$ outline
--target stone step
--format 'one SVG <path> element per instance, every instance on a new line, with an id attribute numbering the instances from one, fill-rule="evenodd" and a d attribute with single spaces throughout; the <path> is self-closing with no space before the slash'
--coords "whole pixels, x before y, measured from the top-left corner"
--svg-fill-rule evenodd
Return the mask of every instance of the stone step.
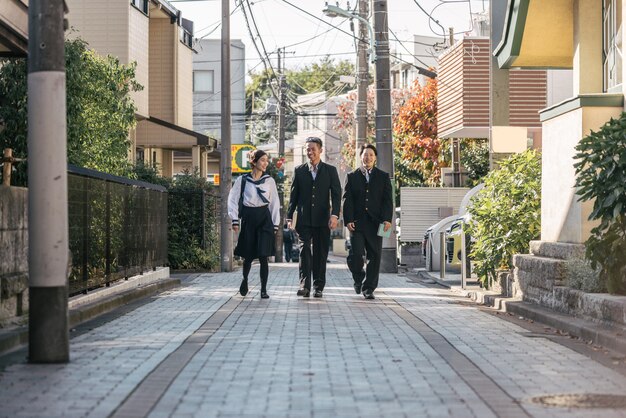
<path id="1" fill-rule="evenodd" d="M 514 267 L 520 271 L 532 273 L 535 279 L 539 281 L 547 280 L 558 281 L 562 281 L 565 279 L 567 270 L 566 267 L 566 261 L 563 259 L 558 259 L 525 254 L 515 254 L 513 260 Z"/>
<path id="2" fill-rule="evenodd" d="M 553 258 L 557 259 L 566 260 L 576 258 L 583 258 L 585 253 L 585 248 L 583 244 L 553 242 L 541 241 L 530 241 L 530 250 L 531 254 L 541 257 Z"/>

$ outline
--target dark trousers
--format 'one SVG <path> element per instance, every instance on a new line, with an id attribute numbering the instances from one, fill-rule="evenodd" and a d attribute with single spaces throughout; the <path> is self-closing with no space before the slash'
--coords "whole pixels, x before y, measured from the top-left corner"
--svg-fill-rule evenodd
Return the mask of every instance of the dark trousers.
<path id="1" fill-rule="evenodd" d="M 299 263 L 300 281 L 300 288 L 311 289 L 311 277 L 313 280 L 313 288 L 320 291 L 324 289 L 326 278 L 326 266 L 329 249 L 330 229 L 326 226 L 319 227 L 303 226 L 297 225 L 296 229 L 299 237 L 300 253 Z"/>
<path id="2" fill-rule="evenodd" d="M 284 241 L 284 251 L 285 259 L 287 262 L 291 261 L 292 257 L 292 248 L 293 244 L 292 241 Z"/>
<path id="3" fill-rule="evenodd" d="M 351 250 L 348 256 L 348 265 L 352 273 L 355 284 L 362 284 L 362 291 L 369 290 L 374 291 L 378 285 L 380 267 L 382 250 L 382 237 L 377 235 L 378 225 L 368 220 L 355 231 L 351 233 Z M 365 259 L 367 259 L 367 266 L 364 272 Z"/>

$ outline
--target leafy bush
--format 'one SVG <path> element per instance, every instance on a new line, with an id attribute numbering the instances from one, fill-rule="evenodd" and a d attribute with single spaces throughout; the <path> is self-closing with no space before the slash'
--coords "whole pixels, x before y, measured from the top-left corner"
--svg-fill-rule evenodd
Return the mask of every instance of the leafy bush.
<path id="1" fill-rule="evenodd" d="M 139 163 L 134 170 L 134 174 L 138 179 L 165 186 L 168 190 L 168 259 L 170 267 L 174 269 L 192 269 L 215 270 L 219 265 L 220 242 L 219 237 L 219 206 L 220 202 L 218 189 L 199 176 L 198 172 L 191 173 L 187 171 L 173 179 L 169 179 L 158 176 L 156 169 Z"/>
<path id="2" fill-rule="evenodd" d="M 586 255 L 594 269 L 600 267 L 600 277 L 604 277 L 608 291 L 612 293 L 626 294 L 626 112 L 617 119 L 612 118 L 599 131 L 591 133 L 580 141 L 576 148 L 578 152 L 575 156 L 576 184 L 581 201 L 594 201 L 589 220 L 599 221 L 598 225 L 591 230 L 591 235 L 586 242 Z"/>
<path id="3" fill-rule="evenodd" d="M 68 163 L 117 175 L 124 175 L 128 170 L 128 151 L 131 145 L 127 134 L 136 123 L 135 116 L 136 107 L 129 93 L 139 91 L 144 88 L 135 80 L 136 64 L 122 64 L 119 59 L 111 56 L 104 57 L 89 49 L 88 44 L 81 39 L 65 40 L 66 87 L 67 93 L 67 153 Z M 0 131 L 0 149 L 12 148 L 16 157 L 27 158 L 27 64 L 25 59 L 2 59 L 0 63 L 0 120 L 3 127 Z M 23 186 L 27 184 L 27 162 L 17 165 L 17 171 L 13 184 Z"/>
<path id="4" fill-rule="evenodd" d="M 461 142 L 460 160 L 462 165 L 467 171 L 469 179 L 468 186 L 473 187 L 481 183 L 489 171 L 489 149 L 488 142 L 484 140 L 463 139 Z"/>
<path id="5" fill-rule="evenodd" d="M 484 179 L 485 187 L 473 198 L 469 212 L 472 218 L 466 227 L 473 240 L 470 255 L 474 261 L 474 270 L 485 287 L 489 287 L 496 278 L 496 269 L 510 269 L 512 265 L 512 256 L 517 253 L 527 252 L 529 241 L 539 238 L 540 228 L 541 163 L 539 154 L 531 149 L 520 154 L 516 154 L 503 161 L 499 169 L 490 172 Z"/>

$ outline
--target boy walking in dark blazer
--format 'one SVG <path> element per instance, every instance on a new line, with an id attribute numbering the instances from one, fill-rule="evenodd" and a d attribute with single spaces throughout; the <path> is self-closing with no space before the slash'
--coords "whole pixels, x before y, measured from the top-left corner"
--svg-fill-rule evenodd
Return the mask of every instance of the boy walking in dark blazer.
<path id="1" fill-rule="evenodd" d="M 297 211 L 296 231 L 299 237 L 300 247 L 299 269 L 300 277 L 300 287 L 297 296 L 309 297 L 311 289 L 311 275 L 313 280 L 314 297 L 321 297 L 326 281 L 326 267 L 330 237 L 330 231 L 336 227 L 340 211 L 341 191 L 341 186 L 336 168 L 321 161 L 322 142 L 320 138 L 310 136 L 306 141 L 306 151 L 309 162 L 296 167 L 290 193 L 290 200 L 287 215 L 288 228 L 291 228 L 293 216 Z"/>
<path id="2" fill-rule="evenodd" d="M 348 257 L 348 265 L 353 276 L 355 293 L 362 293 L 366 299 L 374 299 L 373 291 L 378 287 L 379 274 L 382 251 L 382 237 L 378 233 L 381 223 L 385 232 L 389 231 L 393 214 L 393 202 L 392 189 L 389 174 L 375 167 L 377 151 L 374 145 L 368 144 L 361 147 L 360 153 L 362 166 L 347 175 L 343 198 L 343 210 L 344 222 L 350 232 L 351 246 L 351 253 Z M 367 259 L 366 273 L 363 270 L 365 255 Z"/>

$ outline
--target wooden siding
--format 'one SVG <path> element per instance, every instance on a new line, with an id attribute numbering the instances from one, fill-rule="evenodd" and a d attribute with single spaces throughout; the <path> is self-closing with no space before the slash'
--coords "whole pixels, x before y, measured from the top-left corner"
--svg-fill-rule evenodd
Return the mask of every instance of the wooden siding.
<path id="1" fill-rule="evenodd" d="M 136 81 L 144 87 L 142 91 L 130 93 L 137 106 L 137 113 L 145 117 L 149 117 L 149 33 L 149 20 L 147 16 L 140 11 L 133 7 L 129 7 L 129 58 L 129 62 L 137 62 L 136 73 Z"/>
<path id="2" fill-rule="evenodd" d="M 463 122 L 463 47 L 462 43 L 457 43 L 441 55 L 439 62 L 438 79 L 438 114 L 437 118 L 439 135 L 462 128 Z"/>
<path id="3" fill-rule="evenodd" d="M 489 126 L 489 40 L 485 38 L 465 38 L 454 45 L 440 57 L 439 64 L 438 111 L 438 129 L 441 137 L 464 128 L 477 128 Z"/>
<path id="4" fill-rule="evenodd" d="M 439 60 L 438 111 L 438 132 L 441 137 L 453 136 L 457 132 L 467 128 L 488 128 L 489 124 L 490 103 L 489 94 L 490 85 L 489 68 L 489 40 L 485 38 L 464 38 L 441 55 Z M 545 70 L 509 70 L 509 125 L 519 127 L 541 127 L 538 112 L 547 106 L 547 74 Z"/>
<path id="5" fill-rule="evenodd" d="M 439 214 L 439 207 L 453 207 L 453 214 L 458 213 L 463 198 L 470 189 L 466 188 L 452 188 L 402 187 L 400 191 L 401 209 L 401 233 L 400 240 L 403 242 L 421 242 L 425 232 L 428 228 L 443 219 Z"/>
<path id="6" fill-rule="evenodd" d="M 128 0 L 110 0 L 104 1 L 82 0 L 66 0 L 69 11 L 67 17 L 70 27 L 77 31 L 67 31 L 67 38 L 74 38 L 79 37 L 88 42 L 89 46 L 101 55 L 110 55 L 118 57 L 122 63 L 129 63 L 129 12 L 130 4 Z"/>
<path id="7" fill-rule="evenodd" d="M 541 127 L 541 122 L 539 118 L 539 111 L 543 109 L 547 106 L 547 72 L 544 70 L 512 70 L 509 70 L 509 122 L 510 126 L 525 127 Z"/>
<path id="8" fill-rule="evenodd" d="M 193 51 L 179 40 L 176 44 L 178 49 L 177 60 L 178 64 L 176 78 L 177 87 L 176 91 L 177 97 L 177 124 L 182 127 L 193 130 Z"/>
<path id="9" fill-rule="evenodd" d="M 177 34 L 175 24 L 171 24 L 169 19 L 150 18 L 149 37 L 149 82 L 150 94 L 149 99 L 150 115 L 171 123 L 175 123 L 174 102 L 174 70 L 175 66 L 174 57 L 174 41 Z"/>
<path id="10" fill-rule="evenodd" d="M 463 103 L 464 101 L 463 123 L 464 127 L 483 127 L 489 125 L 489 91 L 490 87 L 489 66 L 490 55 L 489 52 L 489 40 L 481 38 L 468 38 L 463 40 Z"/>

